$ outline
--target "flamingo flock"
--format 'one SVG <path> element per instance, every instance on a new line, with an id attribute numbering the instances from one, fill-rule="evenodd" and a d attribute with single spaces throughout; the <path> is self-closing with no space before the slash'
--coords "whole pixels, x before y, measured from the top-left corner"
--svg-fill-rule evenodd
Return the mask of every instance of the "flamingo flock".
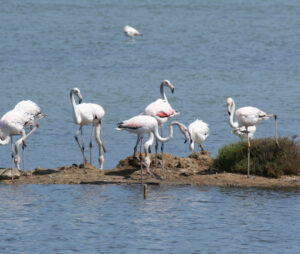
<path id="1" fill-rule="evenodd" d="M 180 131 L 184 136 L 186 144 L 188 142 L 190 150 L 194 150 L 195 144 L 198 145 L 198 152 L 203 152 L 204 148 L 202 144 L 209 135 L 209 125 L 201 120 L 197 119 L 186 127 L 183 123 L 176 121 L 172 121 L 169 125 L 169 136 L 163 137 L 163 127 L 166 121 L 180 114 L 170 104 L 165 93 L 164 89 L 168 87 L 173 94 L 174 92 L 174 85 L 168 80 L 163 80 L 160 85 L 160 91 L 161 97 L 147 106 L 143 112 L 129 119 L 118 123 L 116 130 L 120 131 L 124 130 L 137 135 L 137 140 L 134 149 L 133 157 L 136 157 L 137 148 L 140 143 L 139 158 L 140 162 L 141 178 L 143 178 L 143 165 L 145 165 L 147 174 L 152 174 L 150 168 L 151 164 L 150 155 L 150 148 L 156 139 L 155 150 L 155 166 L 157 169 L 158 142 L 161 142 L 161 166 L 165 178 L 164 159 L 164 144 L 173 138 L 173 126 L 178 126 Z M 20 156 L 19 147 L 22 143 L 22 158 L 23 170 L 25 170 L 24 150 L 26 146 L 26 140 L 37 130 L 39 126 L 37 122 L 46 116 L 37 104 L 30 100 L 23 100 L 16 104 L 14 108 L 2 116 L 0 120 L 0 145 L 4 145 L 11 144 L 12 170 L 14 167 L 20 170 Z M 98 145 L 99 151 L 98 162 L 99 160 L 99 168 L 103 170 L 105 148 L 103 143 L 102 134 L 102 123 L 105 113 L 104 109 L 100 105 L 93 103 L 82 103 L 83 98 L 79 88 L 72 88 L 70 91 L 70 98 L 73 111 L 72 112 L 73 122 L 80 127 L 76 132 L 74 137 L 83 157 L 83 166 L 86 167 L 87 161 L 83 133 L 83 126 L 91 125 L 91 130 L 89 146 L 90 158 L 90 162 L 92 165 L 92 142 L 94 136 Z M 227 109 L 229 116 L 229 124 L 232 128 L 232 132 L 241 139 L 247 138 L 248 144 L 248 177 L 250 174 L 250 159 L 251 139 L 253 139 L 257 124 L 261 121 L 274 117 L 275 121 L 275 140 L 278 145 L 277 122 L 277 114 L 268 114 L 255 107 L 247 106 L 235 110 L 235 104 L 233 98 L 227 98 Z M 21 136 L 14 144 L 13 140 L 13 136 Z M 143 149 L 143 142 L 145 156 L 144 163 L 142 158 Z M 148 139 L 144 142 L 144 135 L 148 135 Z"/>

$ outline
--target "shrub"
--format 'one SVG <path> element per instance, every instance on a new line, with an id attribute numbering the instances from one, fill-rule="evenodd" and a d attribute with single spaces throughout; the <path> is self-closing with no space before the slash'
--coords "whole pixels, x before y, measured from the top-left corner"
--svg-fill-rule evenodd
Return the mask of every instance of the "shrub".
<path id="1" fill-rule="evenodd" d="M 283 175 L 300 175 L 300 146 L 296 143 L 294 139 L 284 138 L 279 138 L 278 142 L 279 144 L 279 148 L 276 144 L 275 139 L 266 138 L 264 139 L 255 139 L 251 141 L 250 166 L 250 174 L 271 177 L 279 177 Z M 225 171 L 237 173 L 247 174 L 247 159 L 248 149 L 247 142 L 237 142 L 225 146 L 221 148 L 215 161 L 215 166 L 221 171 Z"/>

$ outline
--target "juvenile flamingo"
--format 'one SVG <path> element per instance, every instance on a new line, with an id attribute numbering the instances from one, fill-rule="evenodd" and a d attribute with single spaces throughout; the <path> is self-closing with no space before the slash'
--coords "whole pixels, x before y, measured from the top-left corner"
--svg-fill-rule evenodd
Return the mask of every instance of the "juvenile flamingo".
<path id="1" fill-rule="evenodd" d="M 275 121 L 275 139 L 278 146 L 279 146 L 278 142 L 277 125 L 277 115 L 275 114 L 268 114 L 255 107 L 253 107 L 249 106 L 240 108 L 235 112 L 235 105 L 234 100 L 231 98 L 227 98 L 227 107 L 228 113 L 230 117 L 229 122 L 232 128 L 233 128 L 239 131 L 246 133 L 248 142 L 248 162 L 247 173 L 249 178 L 250 172 L 250 146 L 251 146 L 250 142 L 249 129 L 250 126 L 254 126 L 258 123 L 263 120 L 268 120 L 270 117 L 274 117 Z M 233 121 L 234 113 L 235 113 L 235 117 L 236 121 Z"/>
<path id="2" fill-rule="evenodd" d="M 7 145 L 11 140 L 12 158 L 12 169 L 14 166 L 20 171 L 20 162 L 19 147 L 22 142 L 22 148 L 23 152 L 22 154 L 23 170 L 25 170 L 24 149 L 26 145 L 25 140 L 34 132 L 35 132 L 38 127 L 37 121 L 45 117 L 46 115 L 42 113 L 38 105 L 30 100 L 25 100 L 20 102 L 16 105 L 14 109 L 9 111 L 1 117 L 0 122 L 0 145 Z M 22 134 L 22 137 L 13 144 L 13 136 Z M 26 134 L 25 130 L 26 126 L 30 126 L 30 131 Z"/>
<path id="3" fill-rule="evenodd" d="M 189 150 L 194 150 L 194 145 L 195 143 L 198 144 L 198 151 L 201 148 L 202 153 L 204 150 L 202 143 L 205 141 L 209 134 L 209 125 L 201 120 L 199 120 L 197 119 L 188 126 L 188 129 L 190 133 L 191 138 L 189 148 L 191 149 Z"/>
<path id="4" fill-rule="evenodd" d="M 149 138 L 145 144 L 144 149 L 145 147 L 145 155 L 146 153 L 145 161 L 146 169 L 149 174 L 150 172 L 150 168 L 149 147 L 153 144 L 154 137 L 163 143 L 169 141 L 173 136 L 173 125 L 177 125 L 182 133 L 184 134 L 187 139 L 189 139 L 189 134 L 187 128 L 182 124 L 178 122 L 171 122 L 169 130 L 169 136 L 165 138 L 160 136 L 158 129 L 158 124 L 157 120 L 153 117 L 145 115 L 138 115 L 122 122 L 118 123 L 116 130 L 125 130 L 129 132 L 137 134 L 140 138 L 140 155 L 141 177 L 142 180 L 142 168 L 143 170 L 142 161 L 142 155 L 143 135 L 149 134 Z M 165 171 L 164 174 L 165 176 Z"/>
<path id="5" fill-rule="evenodd" d="M 73 117 L 74 123 L 80 126 L 78 130 L 75 135 L 75 139 L 81 151 L 83 158 L 83 163 L 85 168 L 87 161 L 84 150 L 85 149 L 82 128 L 83 126 L 92 124 L 92 128 L 89 145 L 90 149 L 90 163 L 92 163 L 92 140 L 95 131 L 95 138 L 97 143 L 99 147 L 99 155 L 98 160 L 100 165 L 100 169 L 103 169 L 104 157 L 103 152 L 106 152 L 102 139 L 101 123 L 105 113 L 103 109 L 100 105 L 91 103 L 82 103 L 82 96 L 78 88 L 72 88 L 70 92 L 70 97 L 73 108 Z M 79 104 L 76 103 L 74 96 L 75 94 L 79 100 Z M 79 133 L 81 136 L 81 145 L 78 139 Z"/>

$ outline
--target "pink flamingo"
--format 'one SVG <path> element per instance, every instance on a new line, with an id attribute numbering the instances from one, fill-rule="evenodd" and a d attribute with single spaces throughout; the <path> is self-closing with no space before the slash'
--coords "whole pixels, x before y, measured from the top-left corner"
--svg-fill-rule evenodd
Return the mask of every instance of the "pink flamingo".
<path id="1" fill-rule="evenodd" d="M 168 87 L 171 91 L 173 94 L 174 92 L 174 87 L 169 80 L 165 80 L 161 82 L 160 88 L 161 98 L 149 104 L 145 109 L 143 113 L 143 114 L 155 117 L 161 130 L 161 135 L 163 135 L 163 125 L 172 117 L 179 114 L 179 113 L 175 111 L 169 103 L 166 95 L 164 91 L 164 87 Z M 155 163 L 157 167 L 157 159 L 158 143 L 158 139 L 156 139 L 155 152 L 156 156 L 155 157 Z M 162 169 L 164 166 L 164 161 L 163 157 L 164 151 L 164 143 L 163 141 L 161 145 L 162 161 Z M 134 157 L 136 152 L 137 146 L 139 142 L 139 135 L 138 135 L 136 144 L 134 150 Z"/>
<path id="2" fill-rule="evenodd" d="M 165 138 L 160 136 L 158 129 L 158 121 L 153 117 L 146 115 L 139 115 L 119 123 L 118 124 L 117 130 L 125 130 L 129 132 L 134 133 L 138 135 L 140 139 L 140 152 L 141 178 L 142 176 L 142 168 L 143 170 L 142 161 L 142 156 L 143 134 L 149 134 L 149 138 L 146 142 L 144 147 L 146 156 L 145 161 L 147 172 L 150 173 L 150 167 L 149 148 L 153 143 L 154 137 L 163 143 L 169 141 L 173 136 L 173 125 L 177 125 L 182 133 L 185 135 L 186 139 L 190 140 L 190 135 L 187 128 L 182 124 L 178 122 L 171 122 L 169 130 L 169 136 Z M 165 176 L 165 171 L 164 174 Z"/>

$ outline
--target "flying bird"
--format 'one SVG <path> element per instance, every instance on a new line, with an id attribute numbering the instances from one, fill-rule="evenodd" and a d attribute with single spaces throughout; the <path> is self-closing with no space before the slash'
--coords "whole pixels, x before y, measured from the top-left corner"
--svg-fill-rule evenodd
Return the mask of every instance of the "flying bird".
<path id="1" fill-rule="evenodd" d="M 125 26 L 124 26 L 123 30 L 126 36 L 130 37 L 131 40 L 133 40 L 135 36 L 142 36 L 142 35 L 139 31 L 132 27 L 128 25 L 127 25 Z"/>
<path id="2" fill-rule="evenodd" d="M 103 152 L 106 152 L 102 139 L 102 132 L 101 128 L 102 120 L 105 114 L 104 109 L 100 105 L 92 103 L 82 103 L 82 96 L 80 90 L 77 88 L 72 88 L 70 92 L 70 97 L 73 109 L 73 119 L 74 123 L 80 126 L 78 130 L 75 135 L 75 139 L 81 151 L 83 158 L 83 163 L 85 168 L 87 161 L 84 150 L 85 149 L 83 135 L 82 127 L 88 125 L 92 124 L 92 128 L 89 145 L 90 149 L 90 162 L 92 165 L 92 140 L 94 134 L 97 143 L 99 147 L 99 155 L 98 160 L 100 165 L 100 169 L 103 169 L 104 157 Z M 79 104 L 76 103 L 74 96 L 76 95 L 79 100 Z M 78 138 L 78 137 L 80 133 L 81 137 L 81 145 Z"/>
<path id="3" fill-rule="evenodd" d="M 279 147 L 278 141 L 277 126 L 277 115 L 275 114 L 268 114 L 255 107 L 253 107 L 249 106 L 240 108 L 235 111 L 235 104 L 233 99 L 231 98 L 227 98 L 227 108 L 229 116 L 229 122 L 230 126 L 236 130 L 246 133 L 248 142 L 248 177 L 250 174 L 250 145 L 251 147 L 249 132 L 250 134 L 249 127 L 254 126 L 263 120 L 267 120 L 271 117 L 274 117 L 275 121 L 275 137 L 276 143 Z M 235 121 L 233 120 L 234 116 L 235 114 Z"/>
<path id="4" fill-rule="evenodd" d="M 161 137 L 158 131 L 158 122 L 154 117 L 146 115 L 139 115 L 126 120 L 121 122 L 117 124 L 117 130 L 125 130 L 129 132 L 137 134 L 140 138 L 140 154 L 141 176 L 141 180 L 142 178 L 143 167 L 142 162 L 142 153 L 143 137 L 145 134 L 149 134 L 149 138 L 146 142 L 144 147 L 146 156 L 145 157 L 145 163 L 147 172 L 150 173 L 150 167 L 149 148 L 153 143 L 154 137 L 163 143 L 169 141 L 173 136 L 173 125 L 177 125 L 182 133 L 184 134 L 186 138 L 189 138 L 189 134 L 187 128 L 182 124 L 178 122 L 173 121 L 170 125 L 169 130 L 169 137 Z M 165 171 L 164 174 L 165 176 Z"/>

